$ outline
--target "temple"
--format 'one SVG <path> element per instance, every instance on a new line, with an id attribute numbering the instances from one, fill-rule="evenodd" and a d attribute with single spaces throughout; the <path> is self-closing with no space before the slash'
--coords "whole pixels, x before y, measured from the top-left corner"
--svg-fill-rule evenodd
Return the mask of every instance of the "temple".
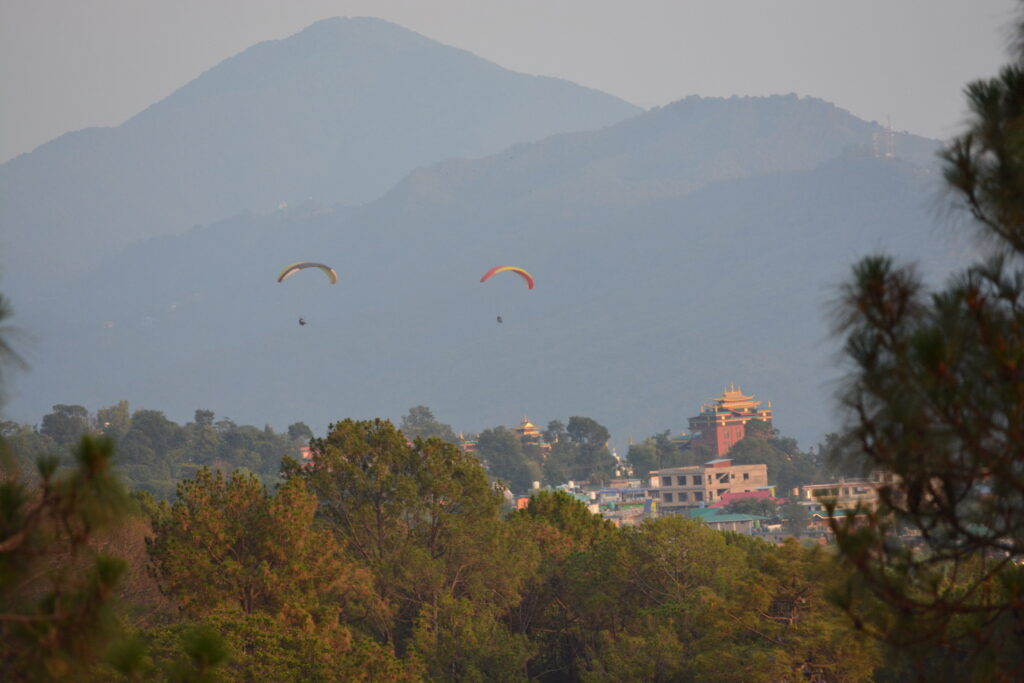
<path id="1" fill-rule="evenodd" d="M 771 426 L 772 418 L 771 401 L 765 409 L 759 409 L 761 401 L 755 401 L 753 396 L 745 396 L 740 387 L 731 385 L 728 389 L 723 390 L 723 395 L 702 406 L 698 415 L 689 419 L 690 432 L 693 432 L 692 443 L 706 446 L 716 458 L 725 455 L 733 445 L 745 437 L 745 424 L 753 419 L 761 420 Z"/>
<path id="2" fill-rule="evenodd" d="M 530 422 L 527 416 L 524 415 L 518 427 L 511 428 L 511 431 L 517 435 L 522 441 L 536 443 L 540 441 L 542 437 L 540 429 Z"/>

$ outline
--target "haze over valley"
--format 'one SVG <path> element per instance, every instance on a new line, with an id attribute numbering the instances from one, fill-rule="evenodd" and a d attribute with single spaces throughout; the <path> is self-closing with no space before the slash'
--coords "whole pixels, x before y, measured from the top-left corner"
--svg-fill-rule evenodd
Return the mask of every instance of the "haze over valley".
<path id="1" fill-rule="evenodd" d="M 104 406 L 123 399 L 183 419 L 198 407 L 215 405 L 238 421 L 279 424 L 302 419 L 320 428 L 341 416 L 397 416 L 410 405 L 426 404 L 460 429 L 478 429 L 522 415 L 590 414 L 609 426 L 616 441 L 685 427 L 685 417 L 728 382 L 737 382 L 776 403 L 779 425 L 809 445 L 833 428 L 830 384 L 837 376 L 827 326 L 828 304 L 851 263 L 867 251 L 884 250 L 922 262 L 936 276 L 946 271 L 958 248 L 951 234 L 935 234 L 937 143 L 863 121 L 824 101 L 796 96 L 689 98 L 645 112 L 615 98 L 554 79 L 523 77 L 378 19 L 325 20 L 286 40 L 261 44 L 216 67 L 120 127 L 70 134 L 0 167 L 6 249 L 5 286 L 18 303 L 19 320 L 36 341 L 26 352 L 34 371 L 17 378 L 9 411 L 21 420 L 35 420 L 57 402 Z M 310 277 L 275 283 L 280 267 L 304 258 L 329 263 L 340 273 L 337 288 Z M 476 282 L 484 270 L 499 263 L 522 265 L 536 275 L 537 289 L 527 292 L 512 281 Z"/>

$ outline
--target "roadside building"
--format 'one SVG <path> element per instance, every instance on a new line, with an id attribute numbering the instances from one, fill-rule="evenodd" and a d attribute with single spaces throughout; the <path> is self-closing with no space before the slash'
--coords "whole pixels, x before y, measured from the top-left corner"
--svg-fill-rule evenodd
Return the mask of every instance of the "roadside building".
<path id="1" fill-rule="evenodd" d="M 744 465 L 733 465 L 730 458 L 718 458 L 701 465 L 654 470 L 650 474 L 650 497 L 657 501 L 659 511 L 664 514 L 679 514 L 694 508 L 706 507 L 717 502 L 727 493 L 750 492 L 768 487 L 766 464 Z"/>

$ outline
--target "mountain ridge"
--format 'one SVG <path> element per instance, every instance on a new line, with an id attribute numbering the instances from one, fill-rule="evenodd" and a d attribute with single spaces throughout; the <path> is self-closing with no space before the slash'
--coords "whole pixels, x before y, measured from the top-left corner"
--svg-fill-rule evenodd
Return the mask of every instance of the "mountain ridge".
<path id="1" fill-rule="evenodd" d="M 610 427 L 616 440 L 684 427 L 691 412 L 731 380 L 775 404 L 779 428 L 809 444 L 832 427 L 825 386 L 833 377 L 826 304 L 858 255 L 884 246 L 897 256 L 921 259 L 932 273 L 942 274 L 955 260 L 955 251 L 933 244 L 929 206 L 935 166 L 876 154 L 871 145 L 876 126 L 864 122 L 825 145 L 801 155 L 784 153 L 803 138 L 800 129 L 765 146 L 749 135 L 741 145 L 727 135 L 711 135 L 719 148 L 759 149 L 775 161 L 733 165 L 734 177 L 712 177 L 707 166 L 653 164 L 648 179 L 689 173 L 698 180 L 691 189 L 667 183 L 672 192 L 582 201 L 579 196 L 538 196 L 507 180 L 512 174 L 544 185 L 550 179 L 532 169 L 557 168 L 572 182 L 595 184 L 583 197 L 596 197 L 609 180 L 589 172 L 595 164 L 613 175 L 629 172 L 630 164 L 604 162 L 632 154 L 637 134 L 658 147 L 657 111 L 587 134 L 564 134 L 533 143 L 473 161 L 445 162 L 412 173 L 393 191 L 366 205 L 323 210 L 291 208 L 263 215 L 251 214 L 135 246 L 77 283 L 77 295 L 50 308 L 57 325 L 44 355 L 54 361 L 23 385 L 40 411 L 54 401 L 108 406 L 123 398 L 182 419 L 201 406 L 246 422 L 304 421 L 319 428 L 341 417 L 400 416 L 410 405 L 429 404 L 441 419 L 467 430 L 507 423 L 526 413 L 540 420 L 587 414 Z M 829 120 L 830 105 L 784 97 L 773 99 L 690 101 L 690 108 L 804 107 Z M 282 265 L 302 258 L 328 262 L 340 273 L 337 287 L 309 277 L 273 282 Z M 477 283 L 485 269 L 502 262 L 531 270 L 538 286 L 528 293 L 513 277 Z M 678 118 L 669 136 L 708 138 L 707 133 Z M 938 146 L 935 141 L 897 137 L 896 150 Z M 416 192 L 407 191 L 413 180 L 445 191 Z M 577 154 L 580 136 L 601 139 Z M 719 113 L 706 117 L 730 125 Z"/>
<path id="2" fill-rule="evenodd" d="M 68 133 L 0 166 L 0 221 L 4 230 L 4 286 L 13 296 L 44 282 L 32 264 L 47 260 L 52 266 L 51 282 L 84 272 L 103 255 L 136 239 L 186 230 L 194 224 L 214 222 L 243 210 L 268 211 L 282 202 L 296 203 L 312 196 L 324 203 L 357 204 L 375 199 L 413 168 L 458 156 L 480 156 L 517 142 L 616 122 L 641 110 L 619 99 L 563 81 L 519 74 L 384 21 L 339 19 L 320 22 L 289 38 L 262 43 L 220 63 L 120 125 Z"/>

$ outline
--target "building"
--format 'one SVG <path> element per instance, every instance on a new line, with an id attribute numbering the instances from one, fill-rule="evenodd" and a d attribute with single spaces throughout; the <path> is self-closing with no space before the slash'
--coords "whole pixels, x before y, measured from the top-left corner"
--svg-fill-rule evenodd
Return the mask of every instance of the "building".
<path id="1" fill-rule="evenodd" d="M 519 426 L 509 429 L 523 441 L 529 443 L 539 443 L 542 439 L 542 435 L 540 429 L 530 422 L 527 416 L 523 416 Z"/>
<path id="2" fill-rule="evenodd" d="M 462 432 L 459 432 L 457 446 L 466 453 L 475 454 L 479 434 L 466 434 Z"/>
<path id="3" fill-rule="evenodd" d="M 665 514 L 678 514 L 693 508 L 706 507 L 717 502 L 728 493 L 755 491 L 768 487 L 766 464 L 742 465 L 733 465 L 731 459 L 719 458 L 700 465 L 650 471 L 650 496 L 658 502 L 658 509 Z"/>
<path id="4" fill-rule="evenodd" d="M 716 458 L 726 454 L 733 445 L 744 438 L 746 423 L 753 419 L 764 421 L 770 426 L 772 421 L 771 401 L 765 409 L 759 408 L 761 401 L 755 401 L 753 396 L 745 396 L 739 387 L 732 386 L 711 402 L 701 406 L 700 414 L 689 419 L 690 430 L 693 434 L 692 443 L 706 446 Z"/>
<path id="5" fill-rule="evenodd" d="M 851 510 L 859 506 L 871 510 L 876 509 L 878 504 L 878 488 L 895 483 L 897 477 L 891 473 L 874 472 L 868 478 L 844 480 L 837 482 L 802 486 L 800 490 L 799 502 L 807 507 L 811 514 L 826 511 L 825 502 L 833 504 L 836 510 Z"/>
<path id="6" fill-rule="evenodd" d="M 698 509 L 690 510 L 691 517 L 704 522 L 710 528 L 721 531 L 731 531 L 748 535 L 752 535 L 760 531 L 767 518 L 757 515 L 725 513 L 718 509 Z"/>
<path id="7" fill-rule="evenodd" d="M 597 503 L 601 516 L 617 526 L 632 526 L 637 525 L 645 519 L 652 517 L 656 509 L 653 501 L 649 498 L 647 489 L 642 487 L 632 488 L 623 488 L 619 487 L 590 492 L 591 501 Z"/>

